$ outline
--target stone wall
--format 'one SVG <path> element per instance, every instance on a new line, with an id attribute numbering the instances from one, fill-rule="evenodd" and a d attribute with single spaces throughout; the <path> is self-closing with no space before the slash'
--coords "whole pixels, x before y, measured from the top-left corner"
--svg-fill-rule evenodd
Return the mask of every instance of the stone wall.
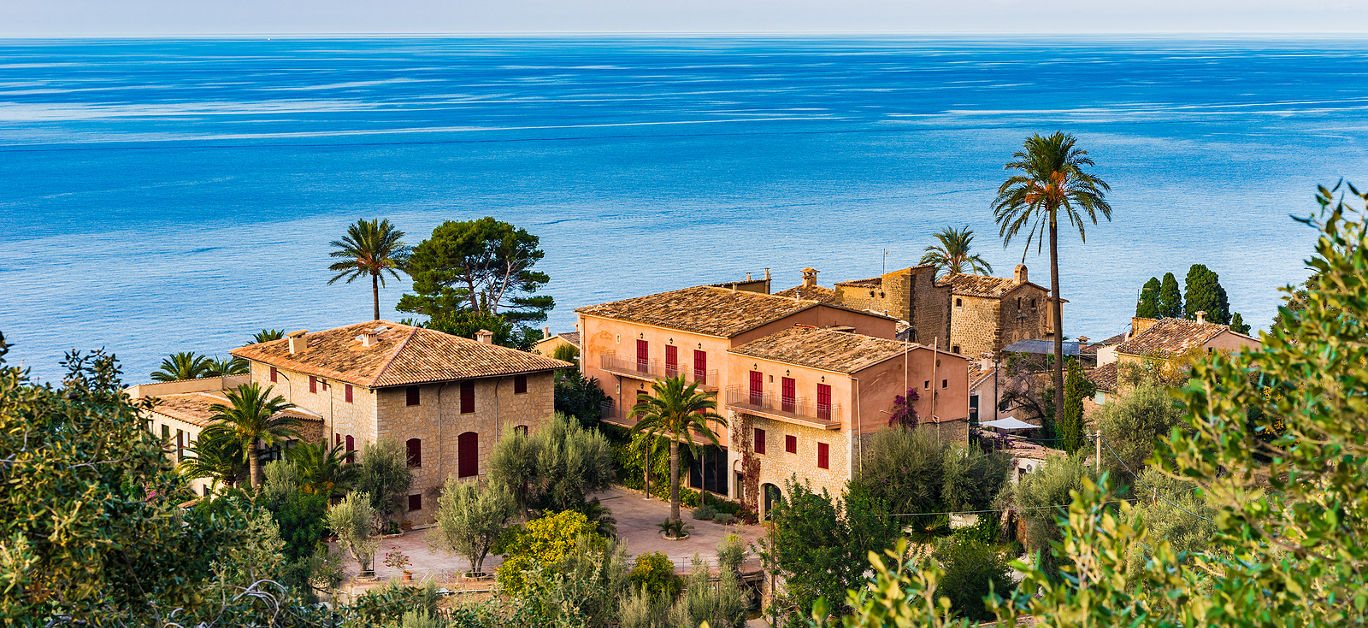
<path id="1" fill-rule="evenodd" d="M 835 288 L 837 303 L 852 308 L 882 312 L 907 322 L 913 330 L 913 342 L 931 345 L 937 338 L 944 347 L 950 338 L 950 320 L 946 310 L 949 294 L 948 288 L 936 285 L 934 267 L 918 266 L 882 274 L 876 281 L 867 280 L 837 284 Z"/>
<path id="2" fill-rule="evenodd" d="M 949 351 L 963 355 L 971 359 L 978 359 L 982 353 L 996 353 L 1001 347 L 1000 325 L 1002 318 L 1000 311 L 1000 300 L 995 298 L 960 295 L 951 295 L 951 329 Z"/>
<path id="3" fill-rule="evenodd" d="M 1048 291 L 1029 284 L 1024 284 L 1006 293 L 1002 299 L 1000 310 L 1001 317 L 998 349 L 1017 341 L 1027 339 L 1042 339 L 1051 335 L 1052 325 Z"/>
<path id="4" fill-rule="evenodd" d="M 754 415 L 752 419 L 753 428 L 765 429 L 766 453 L 756 455 L 760 463 L 759 483 L 761 487 L 760 508 L 764 507 L 764 484 L 774 484 L 787 496 L 786 482 L 795 475 L 800 482 L 807 482 L 815 492 L 825 489 L 833 496 L 841 495 L 850 476 L 850 442 L 846 432 L 835 430 L 824 430 Z M 826 443 L 828 447 L 828 469 L 818 468 L 817 443 Z M 791 435 L 797 438 L 797 453 L 788 453 L 785 448 L 786 437 Z M 739 468 L 739 452 L 731 452 L 730 468 Z"/>
<path id="5" fill-rule="evenodd" d="M 363 444 L 376 442 L 377 437 L 376 422 L 377 392 L 373 389 L 353 385 L 352 403 L 346 402 L 345 394 L 346 382 L 317 378 L 316 392 L 309 392 L 309 375 L 302 372 L 277 368 L 277 382 L 270 382 L 270 366 L 263 363 L 252 362 L 250 368 L 251 379 L 264 388 L 272 387 L 274 393 L 282 396 L 301 409 L 320 415 L 322 419 L 322 435 L 330 444 L 345 440 L 345 436 L 352 436 L 357 450 L 361 449 Z"/>

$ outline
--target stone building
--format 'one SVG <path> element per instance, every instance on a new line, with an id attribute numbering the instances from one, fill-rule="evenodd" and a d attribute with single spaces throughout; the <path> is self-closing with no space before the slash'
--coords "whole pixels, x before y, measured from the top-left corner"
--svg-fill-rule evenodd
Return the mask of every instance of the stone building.
<path id="1" fill-rule="evenodd" d="M 654 381 L 679 375 L 718 396 L 719 414 L 728 418 L 729 428 L 719 434 L 722 447 L 708 447 L 689 475 L 690 486 L 749 501 L 773 497 L 790 475 L 836 492 L 857 466 L 862 436 L 887 426 L 894 395 L 921 384 L 925 389 L 916 407 L 926 425 L 960 440 L 967 422 L 967 368 L 962 357 L 896 339 L 897 322 L 893 317 L 803 297 L 800 293 L 776 294 L 712 286 L 702 286 L 579 308 L 583 372 L 597 379 L 613 403 L 604 416 L 607 422 L 629 427 L 634 421 L 626 412 Z M 741 464 L 748 452 L 759 460 L 762 482 L 745 489 Z"/>

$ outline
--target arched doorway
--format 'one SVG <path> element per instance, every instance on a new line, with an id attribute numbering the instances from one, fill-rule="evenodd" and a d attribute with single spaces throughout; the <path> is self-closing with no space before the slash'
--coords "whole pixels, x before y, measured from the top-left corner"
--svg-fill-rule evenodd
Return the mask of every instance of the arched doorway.
<path id="1" fill-rule="evenodd" d="M 773 507 L 782 500 L 782 493 L 780 489 L 777 485 L 767 483 L 762 486 L 761 490 L 763 497 L 763 515 L 765 519 L 769 519 Z"/>
<path id="2" fill-rule="evenodd" d="M 479 451 L 478 434 L 474 432 L 466 432 L 458 435 L 458 478 L 473 477 L 478 475 L 479 461 Z"/>

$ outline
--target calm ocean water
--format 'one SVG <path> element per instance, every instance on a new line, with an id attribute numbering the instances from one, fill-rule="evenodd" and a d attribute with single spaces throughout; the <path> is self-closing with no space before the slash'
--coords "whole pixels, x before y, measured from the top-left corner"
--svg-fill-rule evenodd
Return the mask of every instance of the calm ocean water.
<path id="1" fill-rule="evenodd" d="M 52 379 L 65 349 L 104 347 L 122 357 L 130 381 L 142 380 L 166 353 L 185 349 L 221 355 L 261 327 L 319 329 L 369 317 L 368 285 L 327 285 L 327 243 L 358 217 L 389 217 L 419 241 L 440 221 L 491 215 L 527 228 L 542 237 L 556 308 L 549 324 L 566 330 L 580 305 L 773 270 L 777 289 L 797 284 L 802 266 L 817 267 L 824 285 L 914 263 L 936 228 L 967 224 L 979 232 L 978 246 L 1002 274 L 1022 258 L 1021 244 L 1002 248 L 988 207 L 1006 161 L 1028 133 L 1064 130 L 1077 134 L 1113 187 L 1115 219 L 1062 246 L 1067 335 L 1107 336 L 1125 327 L 1139 286 L 1149 276 L 1203 262 L 1219 273 L 1235 308 L 1258 327 L 1271 320 L 1281 285 L 1301 279 L 1314 234 L 1287 218 L 1311 210 L 1314 184 L 1368 178 L 1368 44 L 1336 41 L 1206 40 L 983 40 L 767 38 L 388 39 L 0 41 L 0 330 L 15 347 L 9 357 Z M 1026 259 L 1037 282 L 1048 279 L 1046 260 L 1032 250 Z M 381 294 L 388 309 L 407 286 L 400 281 Z"/>

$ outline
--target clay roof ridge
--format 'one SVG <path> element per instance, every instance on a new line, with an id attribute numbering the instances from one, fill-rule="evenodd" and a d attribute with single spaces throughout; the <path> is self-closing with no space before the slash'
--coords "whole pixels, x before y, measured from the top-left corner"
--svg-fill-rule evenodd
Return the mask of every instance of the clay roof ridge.
<path id="1" fill-rule="evenodd" d="M 381 381 L 382 377 L 403 351 L 410 341 L 418 332 L 418 327 L 408 327 L 408 333 L 403 340 L 399 343 L 394 352 L 381 366 L 371 378 L 368 383 L 368 387 L 374 387 L 377 382 Z"/>

